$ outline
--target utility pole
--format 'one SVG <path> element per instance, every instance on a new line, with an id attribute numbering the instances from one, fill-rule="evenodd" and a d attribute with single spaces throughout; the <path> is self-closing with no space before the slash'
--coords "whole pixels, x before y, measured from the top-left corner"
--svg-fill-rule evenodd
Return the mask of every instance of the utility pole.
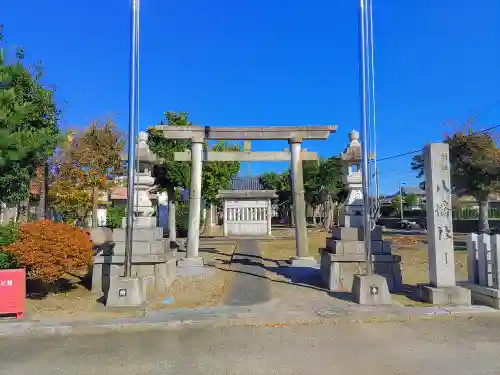
<path id="1" fill-rule="evenodd" d="M 400 217 L 402 222 L 404 218 L 403 209 L 403 202 L 402 185 L 405 184 L 400 181 L 402 180 L 399 180 L 399 187 L 400 205 Z"/>

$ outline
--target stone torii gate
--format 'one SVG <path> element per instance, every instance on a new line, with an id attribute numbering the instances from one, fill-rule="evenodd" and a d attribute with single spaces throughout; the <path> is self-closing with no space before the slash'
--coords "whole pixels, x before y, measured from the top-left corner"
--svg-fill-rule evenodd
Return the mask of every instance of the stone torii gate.
<path id="1" fill-rule="evenodd" d="M 208 161 L 213 158 L 227 158 L 220 161 L 249 161 L 262 159 L 271 161 L 291 160 L 292 190 L 296 240 L 296 256 L 291 259 L 292 265 L 309 265 L 315 260 L 308 254 L 308 245 L 306 215 L 303 180 L 302 157 L 310 153 L 301 153 L 301 144 L 303 140 L 327 140 L 330 134 L 336 132 L 337 126 L 322 126 L 232 127 L 192 126 L 176 126 L 160 125 L 154 128 L 162 133 L 166 139 L 183 139 L 190 140 L 192 144 L 190 155 L 186 153 L 178 156 L 191 161 L 191 167 L 189 199 L 189 215 L 188 238 L 186 252 L 186 257 L 179 262 L 179 266 L 203 266 L 203 260 L 199 255 L 199 245 L 201 202 L 202 172 L 202 160 Z M 280 157 L 269 152 L 238 152 L 242 157 L 234 160 L 235 153 L 217 152 L 203 152 L 203 144 L 207 140 L 287 140 L 290 146 L 290 152 L 283 152 Z"/>

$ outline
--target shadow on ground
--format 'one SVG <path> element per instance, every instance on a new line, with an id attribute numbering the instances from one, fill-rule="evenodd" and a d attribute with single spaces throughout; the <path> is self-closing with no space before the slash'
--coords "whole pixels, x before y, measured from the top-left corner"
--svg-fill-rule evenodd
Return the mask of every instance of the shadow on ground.
<path id="1" fill-rule="evenodd" d="M 50 294 L 54 294 L 67 293 L 73 290 L 83 287 L 87 290 L 91 290 L 91 275 L 89 271 L 83 275 L 74 273 L 68 273 L 68 277 L 61 278 L 52 283 L 48 284 L 33 280 L 26 280 L 26 297 L 29 299 L 38 300 L 46 298 Z"/>

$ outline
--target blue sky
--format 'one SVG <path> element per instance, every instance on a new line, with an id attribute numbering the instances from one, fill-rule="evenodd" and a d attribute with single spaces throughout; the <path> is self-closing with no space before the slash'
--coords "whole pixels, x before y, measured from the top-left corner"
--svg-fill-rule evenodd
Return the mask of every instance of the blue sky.
<path id="1" fill-rule="evenodd" d="M 338 124 L 338 132 L 327 141 L 306 142 L 303 146 L 324 156 L 339 154 L 346 145 L 348 131 L 359 128 L 357 0 L 270 1 L 258 0 L 240 2 L 189 0 L 179 1 L 141 0 L 141 128 L 157 124 L 166 110 L 187 111 L 195 125 L 305 125 Z M 420 148 L 427 141 L 439 141 L 450 127 L 446 122 L 463 123 L 470 113 L 478 111 L 474 130 L 500 123 L 500 77 L 498 70 L 500 53 L 500 0 L 420 0 L 416 1 L 374 0 L 375 54 L 377 95 L 378 157 L 383 158 Z M 94 118 L 114 114 L 121 128 L 126 129 L 127 124 L 129 61 L 129 2 L 125 0 L 88 1 L 38 0 L 3 0 L 1 18 L 8 42 L 24 46 L 28 61 L 42 60 L 46 70 L 46 81 L 58 86 L 58 99 L 64 110 L 64 126 L 83 127 Z M 379 162 L 382 193 L 395 192 L 400 179 L 409 185 L 417 183 L 409 168 L 410 156 Z M 254 142 L 253 150 L 282 150 L 287 144 L 279 142 Z M 284 164 L 256 163 L 252 165 L 252 173 L 285 168 Z"/>

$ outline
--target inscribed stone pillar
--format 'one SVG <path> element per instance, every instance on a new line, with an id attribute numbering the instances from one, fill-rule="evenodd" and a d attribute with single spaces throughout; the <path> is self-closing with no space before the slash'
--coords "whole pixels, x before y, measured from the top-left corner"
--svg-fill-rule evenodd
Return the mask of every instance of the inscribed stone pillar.
<path id="1" fill-rule="evenodd" d="M 293 211 L 295 227 L 296 243 L 296 254 L 297 258 L 308 258 L 308 241 L 307 234 L 306 211 L 304 195 L 303 172 L 301 153 L 301 139 L 292 139 L 289 141 L 291 156 L 291 172 L 292 182 L 293 204 Z"/>
<path id="2" fill-rule="evenodd" d="M 427 206 L 427 225 L 429 276 L 430 285 L 421 284 L 418 289 L 420 297 L 425 301 L 439 305 L 471 305 L 471 290 L 456 286 L 455 273 L 454 248 L 452 222 L 450 169 L 449 154 L 449 146 L 444 143 L 427 144 L 424 150 L 424 164 Z"/>
<path id="3" fill-rule="evenodd" d="M 456 285 L 455 276 L 455 269 L 451 201 L 450 165 L 449 164 L 449 146 L 444 143 L 434 143 L 426 146 L 424 151 L 427 206 L 429 277 L 432 286 L 440 288 Z"/>
<path id="4" fill-rule="evenodd" d="M 490 236 L 487 234 L 479 234 L 478 237 L 478 284 L 487 287 L 492 287 L 492 282 L 491 275 L 492 277 L 491 268 L 491 249 Z"/>
<path id="5" fill-rule="evenodd" d="M 190 185 L 189 206 L 189 213 L 188 236 L 186 252 L 186 258 L 182 261 L 186 265 L 203 265 L 203 262 L 198 253 L 199 249 L 200 218 L 201 210 L 201 198 L 202 176 L 202 161 L 203 139 L 193 139 L 191 153 L 192 157 L 191 164 Z"/>
<path id="6" fill-rule="evenodd" d="M 478 273 L 478 235 L 474 233 L 470 233 L 467 239 L 468 265 L 467 270 L 468 268 L 468 279 L 469 283 L 475 284 L 479 284 Z"/>
<path id="7" fill-rule="evenodd" d="M 491 256 L 492 278 L 492 287 L 495 289 L 500 289 L 500 235 L 491 235 L 490 243 L 491 245 Z"/>

